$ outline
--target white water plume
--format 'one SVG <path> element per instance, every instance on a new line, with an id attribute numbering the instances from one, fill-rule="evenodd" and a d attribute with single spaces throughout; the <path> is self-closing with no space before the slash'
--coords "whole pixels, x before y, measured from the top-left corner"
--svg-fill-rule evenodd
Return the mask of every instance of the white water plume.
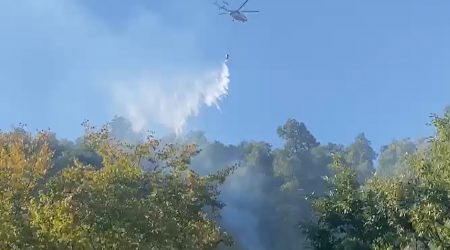
<path id="1" fill-rule="evenodd" d="M 171 129 L 177 134 L 182 133 L 188 118 L 199 114 L 200 109 L 203 105 L 210 106 L 214 105 L 220 110 L 219 102 L 227 95 L 229 82 L 229 71 L 226 63 L 222 63 L 222 68 L 194 76 L 179 76 L 172 80 L 166 79 L 162 80 L 158 80 L 152 77 L 148 77 L 135 83 L 125 82 L 116 84 L 113 89 L 115 101 L 122 113 L 132 122 L 134 130 L 139 131 L 154 123 L 160 124 Z M 171 86 L 170 90 L 165 86 Z"/>

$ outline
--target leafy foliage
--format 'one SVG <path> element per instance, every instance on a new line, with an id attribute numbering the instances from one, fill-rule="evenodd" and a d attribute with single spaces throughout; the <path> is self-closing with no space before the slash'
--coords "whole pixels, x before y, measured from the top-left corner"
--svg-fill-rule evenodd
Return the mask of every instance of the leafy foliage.
<path id="1" fill-rule="evenodd" d="M 111 137 L 109 126 L 96 130 L 85 123 L 86 128 L 85 145 L 93 150 L 103 159 L 101 168 L 85 164 L 75 158 L 71 166 L 60 171 L 41 186 L 38 194 L 34 195 L 33 189 L 38 187 L 39 181 L 44 179 L 46 172 L 51 169 L 53 152 L 48 143 L 48 133 L 42 131 L 36 136 L 24 133 L 19 134 L 15 133 L 0 134 L 2 149 L 0 153 L 1 179 L 2 186 L 0 245 L 5 249 L 205 249 L 213 249 L 221 243 L 231 244 L 232 240 L 215 222 L 208 217 L 205 208 L 210 208 L 216 217 L 225 204 L 217 199 L 220 192 L 218 188 L 236 167 L 230 167 L 216 173 L 203 176 L 199 176 L 189 169 L 190 159 L 198 153 L 195 144 L 159 147 L 159 142 L 151 137 L 145 142 L 133 146 L 117 142 Z M 144 159 L 155 163 L 154 171 L 144 171 L 139 164 Z"/>
<path id="2" fill-rule="evenodd" d="M 361 186 L 354 169 L 348 167 L 341 161 L 335 161 L 335 167 L 339 170 L 334 178 L 326 178 L 331 187 L 324 197 L 314 197 L 312 203 L 315 214 L 315 220 L 302 223 L 302 229 L 314 249 L 405 249 L 414 246 L 418 249 L 450 249 L 450 199 L 450 114 L 446 113 L 444 117 L 433 116 L 433 124 L 436 129 L 436 136 L 430 140 L 430 149 L 423 151 L 416 151 L 406 160 L 411 169 L 408 175 L 399 175 L 388 178 L 372 178 L 366 186 Z M 405 141 L 401 144 L 397 142 L 384 150 L 384 158 L 379 161 L 384 166 L 389 160 L 388 155 L 394 155 L 392 151 L 396 153 L 410 152 L 416 150 L 412 143 Z"/>
<path id="3" fill-rule="evenodd" d="M 369 139 L 361 132 L 350 145 L 319 142 L 304 123 L 291 118 L 276 130 L 284 145 L 278 149 L 263 141 L 245 141 L 235 145 L 226 145 L 217 141 L 209 141 L 203 131 L 192 131 L 183 138 L 170 136 L 158 140 L 152 136 L 134 132 L 131 123 L 123 117 L 115 117 L 112 122 L 98 129 L 85 124 L 85 135 L 75 141 L 59 140 L 51 131 L 39 131 L 33 135 L 20 126 L 7 133 L 0 133 L 0 196 L 0 249 L 128 249 L 257 250 L 338 249 L 450 249 L 450 171 L 450 114 L 443 117 L 432 116 L 437 135 L 429 140 L 395 140 L 382 148 L 378 159 Z"/>
<path id="4" fill-rule="evenodd" d="M 389 177 L 395 175 L 407 175 L 411 173 L 411 168 L 408 161 L 409 157 L 414 154 L 417 149 L 417 144 L 408 139 L 402 140 L 393 140 L 390 145 L 385 146 L 381 149 L 381 153 L 378 162 L 377 172 L 378 176 L 383 177 Z"/>

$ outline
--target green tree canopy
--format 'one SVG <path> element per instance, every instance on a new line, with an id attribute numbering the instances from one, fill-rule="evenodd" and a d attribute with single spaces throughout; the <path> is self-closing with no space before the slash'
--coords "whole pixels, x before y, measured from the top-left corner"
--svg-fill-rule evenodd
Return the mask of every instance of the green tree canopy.
<path id="1" fill-rule="evenodd" d="M 336 157 L 335 166 L 338 170 L 336 176 L 331 178 L 326 178 L 329 184 L 329 190 L 323 197 L 313 197 L 312 204 L 315 216 L 312 221 L 305 221 L 301 224 L 303 231 L 314 249 L 412 249 L 414 245 L 418 249 L 450 249 L 450 243 L 450 139 L 450 114 L 446 113 L 444 117 L 434 116 L 432 124 L 436 127 L 436 136 L 430 140 L 430 149 L 425 151 L 415 151 L 408 160 L 408 164 L 411 168 L 411 173 L 408 177 L 402 176 L 387 178 L 371 178 L 366 186 L 362 186 L 357 177 L 355 168 L 351 168 L 351 164 Z M 383 163 L 389 162 L 396 154 L 395 147 L 400 144 L 395 142 L 390 149 L 386 148 Z M 404 149 L 414 150 L 413 144 L 405 143 L 400 151 L 402 154 Z"/>
<path id="2" fill-rule="evenodd" d="M 40 188 L 38 194 L 34 195 L 34 190 L 52 167 L 53 151 L 50 146 L 52 135 L 46 132 L 40 132 L 35 136 L 25 133 L 1 133 L 0 167 L 2 167 L 0 178 L 2 184 L 0 210 L 1 214 L 0 245 L 2 249 L 172 249 L 215 249 L 220 243 L 231 244 L 231 239 L 205 212 L 207 207 L 216 217 L 224 205 L 218 198 L 219 192 L 218 188 L 235 168 L 231 167 L 205 176 L 199 176 L 189 169 L 190 159 L 198 153 L 195 144 L 159 147 L 159 141 L 151 137 L 145 142 L 131 146 L 118 143 L 111 137 L 110 126 L 105 126 L 97 130 L 86 124 L 86 132 L 84 143 L 102 157 L 102 168 L 95 168 L 74 158 L 73 165 L 59 171 Z M 141 168 L 140 162 L 147 159 L 152 153 L 157 166 L 154 171 L 146 171 Z"/>

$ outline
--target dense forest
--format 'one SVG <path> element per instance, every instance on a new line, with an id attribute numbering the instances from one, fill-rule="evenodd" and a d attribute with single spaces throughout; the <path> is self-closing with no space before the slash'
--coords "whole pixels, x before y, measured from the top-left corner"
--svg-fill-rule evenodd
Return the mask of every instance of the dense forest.
<path id="1" fill-rule="evenodd" d="M 106 249 L 201 250 L 230 249 L 238 250 L 371 249 L 450 249 L 450 112 L 442 116 L 433 116 L 431 122 L 435 129 L 433 137 L 416 140 L 406 139 L 396 140 L 376 151 L 363 133 L 356 135 L 354 142 L 349 145 L 318 142 L 304 123 L 291 118 L 274 130 L 284 142 L 284 147 L 274 148 L 267 142 L 245 141 L 235 145 L 225 145 L 221 142 L 208 140 L 202 131 L 191 131 L 181 138 L 173 136 L 158 138 L 152 134 L 134 133 L 128 120 L 122 117 L 116 117 L 103 127 L 95 128 L 84 122 L 85 134 L 75 141 L 63 140 L 50 131 L 28 132 L 24 125 L 0 134 L 1 149 L 0 154 L 0 249 Z"/>

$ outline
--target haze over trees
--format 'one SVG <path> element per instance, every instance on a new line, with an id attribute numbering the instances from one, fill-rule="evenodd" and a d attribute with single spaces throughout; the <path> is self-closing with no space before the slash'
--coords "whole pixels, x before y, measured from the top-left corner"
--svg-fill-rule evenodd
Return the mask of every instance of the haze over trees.
<path id="1" fill-rule="evenodd" d="M 170 136 L 157 139 L 151 135 L 137 134 L 132 131 L 130 122 L 122 117 L 115 117 L 112 122 L 100 128 L 95 128 L 84 122 L 85 134 L 74 142 L 62 139 L 48 130 L 30 134 L 23 125 L 0 134 L 0 196 L 0 249 L 105 249 L 200 250 L 228 249 L 243 250 L 356 249 L 450 249 L 450 113 L 442 117 L 434 116 L 432 122 L 437 131 L 434 137 L 415 141 L 410 139 L 394 140 L 377 153 L 364 133 L 356 134 L 354 142 L 348 145 L 330 142 L 319 143 L 305 123 L 291 119 L 274 130 L 284 142 L 284 147 L 274 148 L 267 142 L 245 141 L 233 146 L 209 140 L 202 131 L 191 131 L 182 138 Z"/>

